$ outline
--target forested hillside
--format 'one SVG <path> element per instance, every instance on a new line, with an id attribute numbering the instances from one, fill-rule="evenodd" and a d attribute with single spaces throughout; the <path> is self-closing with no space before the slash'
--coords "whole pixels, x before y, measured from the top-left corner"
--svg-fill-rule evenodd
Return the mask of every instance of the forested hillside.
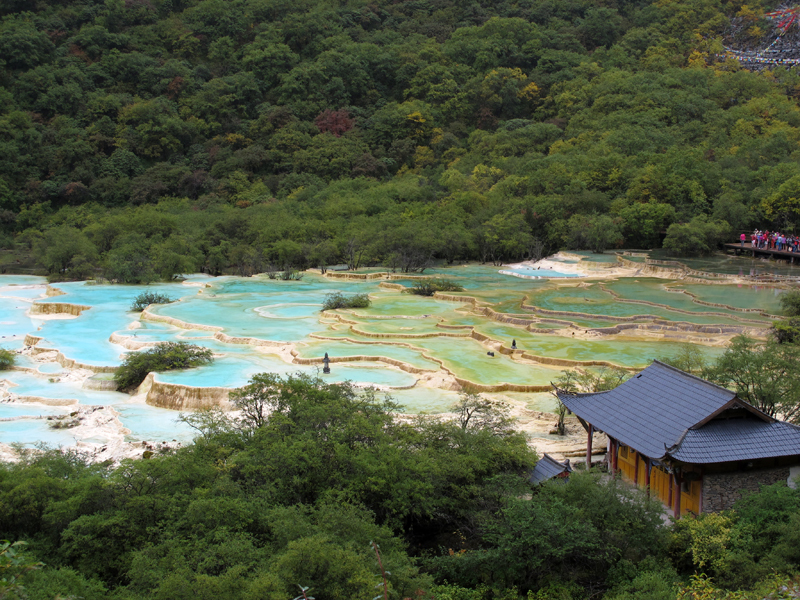
<path id="1" fill-rule="evenodd" d="M 379 261 L 391 268 L 414 271 L 433 259 L 503 261 L 534 256 L 558 248 L 659 247 L 670 224 L 672 238 L 718 240 L 748 226 L 790 228 L 800 212 L 798 75 L 783 68 L 753 74 L 718 56 L 732 17 L 741 35 L 760 36 L 772 26 L 760 16 L 773 5 L 709 0 L 518 0 L 475 2 L 437 0 L 324 2 L 317 0 L 4 0 L 0 36 L 0 217 L 3 269 L 43 268 L 55 277 L 84 277 L 99 273 L 119 281 L 147 280 L 189 271 L 249 273 L 345 262 L 354 268 Z"/>

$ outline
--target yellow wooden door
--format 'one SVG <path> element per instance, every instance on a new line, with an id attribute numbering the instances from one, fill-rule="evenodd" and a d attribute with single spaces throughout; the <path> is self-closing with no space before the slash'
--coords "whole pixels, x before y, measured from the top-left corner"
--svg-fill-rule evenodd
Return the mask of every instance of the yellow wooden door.
<path id="1" fill-rule="evenodd" d="M 654 466 L 651 471 L 651 494 L 661 500 L 664 504 L 669 505 L 670 501 L 670 492 L 672 476 L 660 467 Z"/>
<path id="2" fill-rule="evenodd" d="M 689 482 L 682 487 L 681 496 L 681 516 L 688 513 L 699 514 L 700 510 L 700 498 L 702 486 L 701 481 L 698 480 Z"/>
<path id="3" fill-rule="evenodd" d="M 645 488 L 646 486 L 646 474 L 647 468 L 646 459 L 638 457 L 637 464 L 638 477 L 637 482 L 640 487 Z"/>
<path id="4" fill-rule="evenodd" d="M 618 452 L 618 467 L 624 479 L 634 482 L 636 458 L 637 456 L 636 452 L 627 447 L 621 445 Z"/>

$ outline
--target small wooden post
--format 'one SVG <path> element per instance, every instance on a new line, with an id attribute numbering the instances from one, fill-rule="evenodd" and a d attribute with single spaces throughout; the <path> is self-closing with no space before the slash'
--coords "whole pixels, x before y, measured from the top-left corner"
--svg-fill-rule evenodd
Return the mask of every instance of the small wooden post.
<path id="1" fill-rule="evenodd" d="M 674 476 L 675 481 L 674 506 L 674 512 L 673 514 L 676 519 L 680 518 L 681 514 L 681 480 L 676 473 Z"/>
<path id="2" fill-rule="evenodd" d="M 672 507 L 673 503 L 674 477 L 670 476 L 669 480 L 668 499 L 668 503 L 667 501 L 668 506 Z"/>
<path id="3" fill-rule="evenodd" d="M 587 444 L 586 461 L 586 467 L 588 471 L 591 467 L 591 461 L 593 438 L 593 433 L 594 429 L 592 424 L 588 424 L 588 430 L 587 428 L 588 434 Z"/>
<path id="4" fill-rule="evenodd" d="M 648 496 L 650 496 L 651 469 L 652 466 L 650 458 L 645 458 L 645 488 Z"/>
<path id="5" fill-rule="evenodd" d="M 611 441 L 612 458 L 611 456 L 611 466 L 612 474 L 615 475 L 618 473 L 618 464 L 619 442 L 613 438 Z"/>

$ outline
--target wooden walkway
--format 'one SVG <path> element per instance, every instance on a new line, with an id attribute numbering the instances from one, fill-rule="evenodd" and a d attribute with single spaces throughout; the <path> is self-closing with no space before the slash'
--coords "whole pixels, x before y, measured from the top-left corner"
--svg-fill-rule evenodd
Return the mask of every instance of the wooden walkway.
<path id="1" fill-rule="evenodd" d="M 748 254 L 754 257 L 763 256 L 786 259 L 793 264 L 796 257 L 800 263 L 800 252 L 796 253 L 765 248 L 754 248 L 750 242 L 746 242 L 743 246 L 741 243 L 729 243 L 723 244 L 725 251 L 734 250 L 736 255 L 744 254 Z"/>

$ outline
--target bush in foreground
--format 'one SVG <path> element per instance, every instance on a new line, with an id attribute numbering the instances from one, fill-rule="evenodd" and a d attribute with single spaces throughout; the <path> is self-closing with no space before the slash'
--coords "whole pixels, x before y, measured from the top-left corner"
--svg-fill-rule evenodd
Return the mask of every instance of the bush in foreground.
<path id="1" fill-rule="evenodd" d="M 117 370 L 114 376 L 120 390 L 132 389 L 142 383 L 148 373 L 188 368 L 211 362 L 214 358 L 211 350 L 195 345 L 184 342 L 165 342 L 148 349 L 133 353 L 128 355 L 123 363 Z"/>
<path id="2" fill-rule="evenodd" d="M 459 292 L 465 290 L 462 286 L 450 280 L 442 278 L 431 278 L 433 279 L 420 280 L 415 282 L 412 287 L 406 290 L 407 293 L 424 296 L 431 296 L 436 292 Z"/>
<path id="3" fill-rule="evenodd" d="M 9 369 L 15 364 L 16 355 L 11 351 L 0 347 L 0 370 L 5 370 Z"/>
<path id="4" fill-rule="evenodd" d="M 130 310 L 136 312 L 142 312 L 145 308 L 151 304 L 166 304 L 174 302 L 174 299 L 164 294 L 149 291 L 141 293 L 136 297 L 131 305 Z"/>
<path id="5" fill-rule="evenodd" d="M 790 290 L 781 295 L 780 300 L 780 304 L 784 314 L 789 317 L 795 317 L 800 316 L 800 290 Z"/>
<path id="6" fill-rule="evenodd" d="M 770 333 L 775 340 L 780 344 L 787 343 L 793 343 L 797 340 L 800 340 L 800 317 L 794 316 L 784 320 L 775 321 L 770 329 Z"/>
<path id="7" fill-rule="evenodd" d="M 350 296 L 346 296 L 338 292 L 327 294 L 323 302 L 323 310 L 330 310 L 344 308 L 368 308 L 372 302 L 367 294 L 357 294 Z"/>

